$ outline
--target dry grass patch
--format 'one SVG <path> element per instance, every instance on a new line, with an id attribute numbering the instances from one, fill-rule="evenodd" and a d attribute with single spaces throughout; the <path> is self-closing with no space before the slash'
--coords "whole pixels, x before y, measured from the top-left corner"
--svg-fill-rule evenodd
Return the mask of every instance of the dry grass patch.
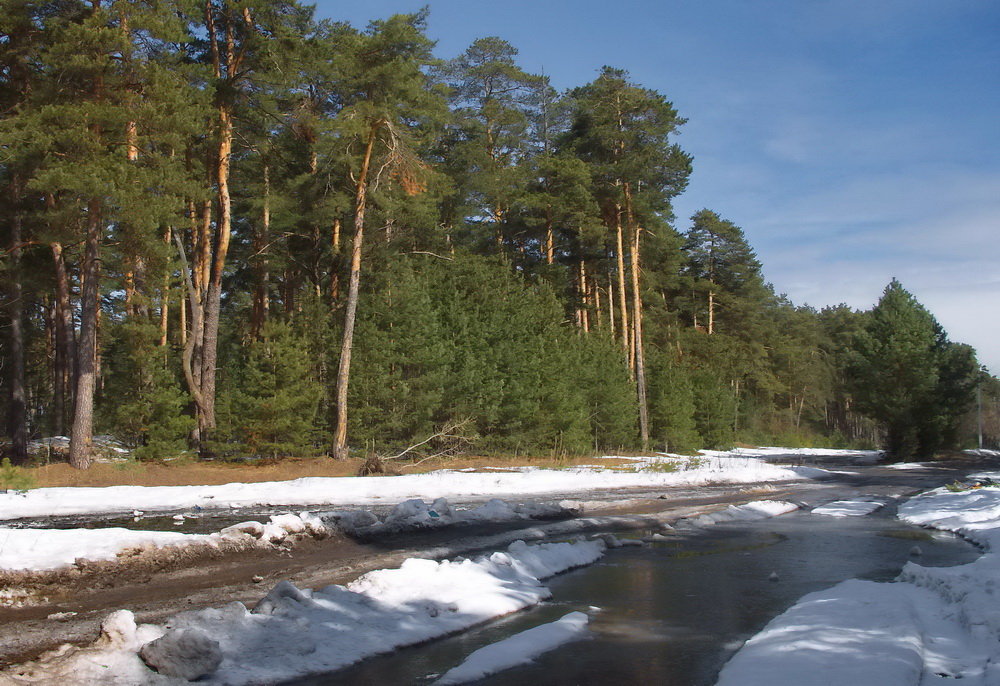
<path id="1" fill-rule="evenodd" d="M 186 461 L 182 463 L 96 463 L 86 470 L 76 470 L 63 462 L 25 469 L 34 477 L 36 487 L 100 487 L 121 485 L 156 486 L 216 485 L 237 482 L 251 483 L 290 480 L 306 477 L 354 477 L 364 461 L 360 458 L 338 461 L 327 458 L 286 458 L 278 460 L 267 460 L 251 463 L 237 463 Z M 560 457 L 490 456 L 471 455 L 434 459 L 417 464 L 403 460 L 394 462 L 392 466 L 401 474 L 423 473 L 441 469 L 471 469 L 477 471 L 492 471 L 487 468 L 513 468 L 525 466 L 544 468 L 563 468 L 597 464 L 611 468 L 630 465 L 631 461 L 623 459 L 596 459 L 591 456 Z"/>

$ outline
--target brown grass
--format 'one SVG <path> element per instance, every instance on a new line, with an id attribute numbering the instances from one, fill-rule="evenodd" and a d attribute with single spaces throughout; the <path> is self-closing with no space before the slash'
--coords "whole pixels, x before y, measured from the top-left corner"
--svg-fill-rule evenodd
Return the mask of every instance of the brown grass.
<path id="1" fill-rule="evenodd" d="M 355 476 L 363 462 L 361 458 L 338 461 L 327 458 L 287 458 L 279 460 L 268 460 L 255 463 L 236 463 L 188 461 L 181 463 L 96 463 L 86 470 L 77 470 L 64 463 L 27 468 L 38 487 L 138 485 L 143 486 L 212 485 L 239 482 L 285 481 L 305 477 L 334 477 Z M 401 474 L 421 473 L 441 469 L 454 469 L 471 468 L 482 470 L 488 467 L 512 468 L 527 465 L 550 468 L 562 468 L 597 463 L 611 467 L 627 462 L 622 460 L 598 460 L 592 457 L 544 457 L 462 456 L 428 461 L 418 464 L 403 460 L 391 461 L 386 466 Z"/>

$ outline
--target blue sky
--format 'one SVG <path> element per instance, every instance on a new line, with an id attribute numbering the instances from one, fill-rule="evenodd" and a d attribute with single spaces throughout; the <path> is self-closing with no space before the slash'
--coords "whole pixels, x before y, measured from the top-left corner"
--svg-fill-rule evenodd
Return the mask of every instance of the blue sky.
<path id="1" fill-rule="evenodd" d="M 894 276 L 936 315 L 953 340 L 971 343 L 994 373 L 1000 373 L 1000 83 L 1000 3 L 992 0 L 549 0 L 441 0 L 430 2 L 429 36 L 438 41 L 438 57 L 457 56 L 476 38 L 495 34 L 519 48 L 522 68 L 547 74 L 559 90 L 590 82 L 604 63 L 628 70 L 636 82 L 665 94 L 688 121 L 677 140 L 695 159 L 690 188 L 676 201 L 677 229 L 686 229 L 690 215 L 705 206 L 742 226 L 764 265 L 765 277 L 798 304 L 870 307 Z M 320 0 L 316 14 L 362 26 L 372 19 L 420 9 L 424 0 L 378 0 L 356 3 Z"/>

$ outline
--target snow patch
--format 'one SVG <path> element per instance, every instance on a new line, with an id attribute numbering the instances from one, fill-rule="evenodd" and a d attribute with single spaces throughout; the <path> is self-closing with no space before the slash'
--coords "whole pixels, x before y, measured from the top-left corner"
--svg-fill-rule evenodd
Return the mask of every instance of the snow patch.
<path id="1" fill-rule="evenodd" d="M 539 656 L 573 640 L 579 639 L 586 634 L 589 618 L 584 612 L 572 612 L 554 622 L 538 626 L 511 636 L 503 640 L 476 650 L 461 664 L 445 673 L 435 684 L 459 684 L 477 680 L 512 667 L 529 663 Z"/>
<path id="2" fill-rule="evenodd" d="M 189 534 L 166 531 L 139 531 L 121 528 L 89 529 L 80 528 L 70 529 L 10 528 L 0 527 L 0 571 L 45 571 L 72 565 L 82 565 L 89 561 L 113 560 L 124 553 L 160 548 L 205 545 L 217 547 L 228 541 L 247 541 L 262 545 L 275 545 L 283 543 L 291 537 L 305 535 L 323 538 L 330 533 L 321 520 L 307 512 L 297 514 L 272 515 L 267 523 L 248 521 L 225 528 L 215 534 Z"/>
<path id="3" fill-rule="evenodd" d="M 519 540 L 504 550 L 475 559 L 444 560 L 408 559 L 399 568 L 373 571 L 344 586 L 336 585 L 316 590 L 300 589 L 285 580 L 277 585 L 250 611 L 241 603 L 177 614 L 160 626 L 136 627 L 130 611 L 114 612 L 105 623 L 107 634 L 90 647 L 51 654 L 16 670 L 56 684 L 60 675 L 92 674 L 95 665 L 113 665 L 116 685 L 175 683 L 164 674 L 157 674 L 146 668 L 139 656 L 176 674 L 201 672 L 199 683 L 235 685 L 282 682 L 305 674 L 335 670 L 376 654 L 427 641 L 539 603 L 552 595 L 542 580 L 569 569 L 593 563 L 603 555 L 605 547 L 600 540 L 528 545 Z M 222 655 L 211 674 L 204 671 Z"/>
<path id="4" fill-rule="evenodd" d="M 0 493 L 0 519 L 140 511 L 148 513 L 157 511 L 249 506 L 305 506 L 328 505 L 344 507 L 414 499 L 499 497 L 524 496 L 641 487 L 691 486 L 715 483 L 756 483 L 826 477 L 830 472 L 815 468 L 773 465 L 745 451 L 726 453 L 709 453 L 697 458 L 666 455 L 636 459 L 622 468 L 577 467 L 566 469 L 515 468 L 507 471 L 471 472 L 445 470 L 424 474 L 384 477 L 313 477 L 281 482 L 233 483 L 223 485 L 143 487 L 139 486 L 40 488 L 21 493 Z M 768 448 L 753 453 L 767 456 Z"/>
<path id="5" fill-rule="evenodd" d="M 872 500 L 844 500 L 832 502 L 827 504 L 813 509 L 811 513 L 816 514 L 837 517 L 864 516 L 874 512 L 881 508 L 885 505 L 884 501 Z"/>
<path id="6" fill-rule="evenodd" d="M 909 561 L 895 582 L 884 583 L 850 580 L 823 592 L 807 595 L 753 638 L 723 667 L 718 686 L 761 686 L 779 683 L 816 683 L 816 675 L 822 675 L 824 682 L 860 686 L 908 686 L 914 684 L 947 683 L 961 678 L 962 683 L 991 686 L 1000 682 L 1000 488 L 988 486 L 962 490 L 936 489 L 912 498 L 900 506 L 898 518 L 913 524 L 957 533 L 980 545 L 987 553 L 972 563 L 951 567 L 924 567 Z M 989 484 L 998 474 L 983 474 L 977 479 Z"/>

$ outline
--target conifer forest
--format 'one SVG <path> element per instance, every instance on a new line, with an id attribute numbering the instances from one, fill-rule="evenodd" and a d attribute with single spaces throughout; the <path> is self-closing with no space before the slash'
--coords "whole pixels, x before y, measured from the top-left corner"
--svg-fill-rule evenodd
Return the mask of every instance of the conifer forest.
<path id="1" fill-rule="evenodd" d="M 871 311 L 798 306 L 771 288 L 738 220 L 707 208 L 680 218 L 671 209 L 698 163 L 676 141 L 685 119 L 666 95 L 644 87 L 623 70 L 594 64 L 594 80 L 563 92 L 519 66 L 516 47 L 497 37 L 480 38 L 455 59 L 438 59 L 426 34 L 427 12 L 374 21 L 365 28 L 314 19 L 311 7 L 286 0 L 7 0 L 0 5 L 0 344 L 6 455 L 23 464 L 32 438 L 69 435 L 71 464 L 89 466 L 94 435 L 113 435 L 139 459 L 158 460 L 187 452 L 205 457 L 344 456 L 403 449 L 442 431 L 464 436 L 477 452 L 557 455 L 617 450 L 688 450 L 745 443 L 886 447 L 900 459 L 975 442 L 975 396 L 997 397 L 997 381 L 981 370 L 971 347 L 952 342 L 930 313 L 894 279 Z"/>

